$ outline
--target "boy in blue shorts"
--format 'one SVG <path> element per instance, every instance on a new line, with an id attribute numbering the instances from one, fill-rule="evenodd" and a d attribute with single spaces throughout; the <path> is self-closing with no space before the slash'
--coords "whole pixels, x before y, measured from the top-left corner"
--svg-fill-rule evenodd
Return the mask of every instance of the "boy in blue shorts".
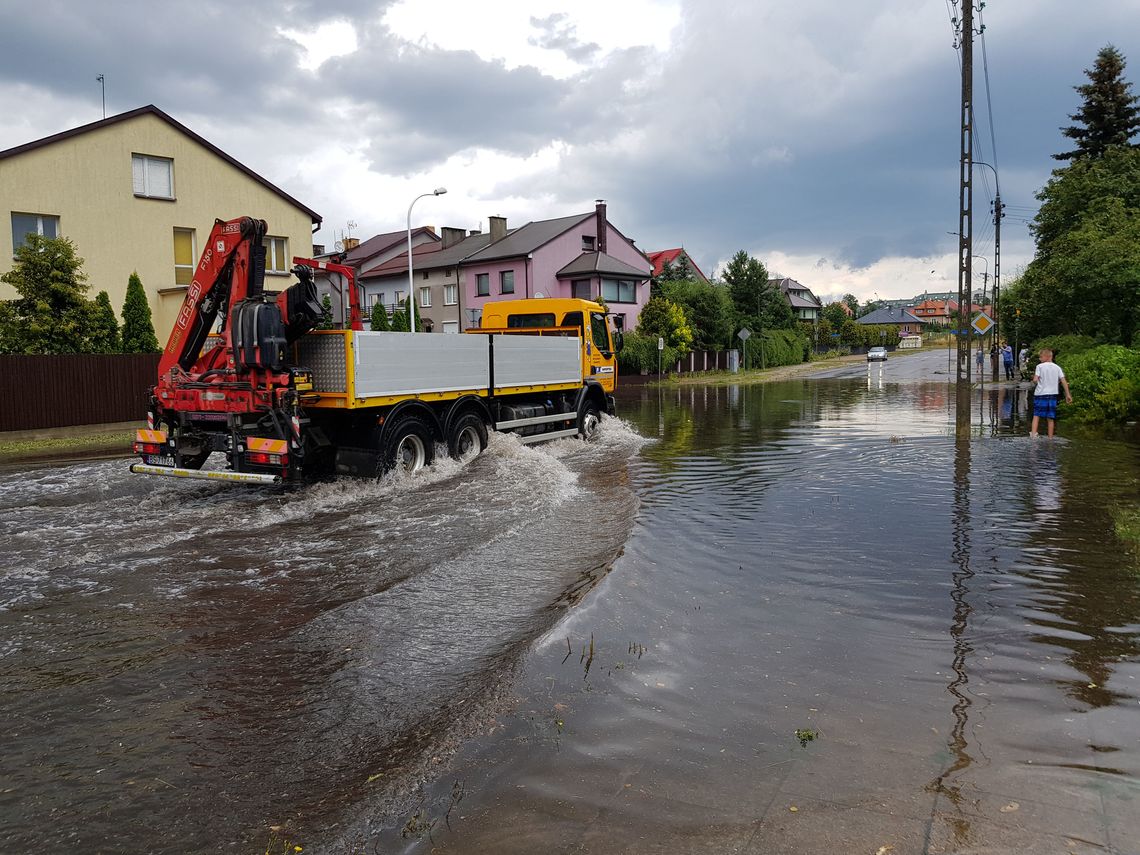
<path id="1" fill-rule="evenodd" d="M 1047 421 L 1047 432 L 1049 437 L 1053 437 L 1059 394 L 1059 386 L 1064 388 L 1066 403 L 1073 403 L 1067 380 L 1061 367 L 1052 361 L 1053 355 L 1051 349 L 1044 349 L 1039 352 L 1040 363 L 1033 378 L 1036 385 L 1034 394 L 1033 415 L 1030 436 L 1035 438 L 1038 434 L 1039 420 L 1044 417 Z"/>

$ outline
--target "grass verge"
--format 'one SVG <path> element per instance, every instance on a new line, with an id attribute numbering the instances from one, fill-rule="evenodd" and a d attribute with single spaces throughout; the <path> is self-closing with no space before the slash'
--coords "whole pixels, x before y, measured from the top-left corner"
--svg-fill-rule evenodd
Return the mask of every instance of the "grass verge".
<path id="1" fill-rule="evenodd" d="M 105 456 L 131 455 L 131 446 L 134 436 L 134 430 L 127 430 L 62 437 L 0 441 L 0 464 L 91 458 Z"/>

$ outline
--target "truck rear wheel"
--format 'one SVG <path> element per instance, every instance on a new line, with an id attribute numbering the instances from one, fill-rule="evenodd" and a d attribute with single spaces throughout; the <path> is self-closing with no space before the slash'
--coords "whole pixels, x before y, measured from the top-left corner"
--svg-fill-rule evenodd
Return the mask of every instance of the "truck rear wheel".
<path id="1" fill-rule="evenodd" d="M 384 444 L 383 454 L 384 468 L 389 471 L 396 469 L 411 473 L 419 470 L 431 464 L 434 458 L 434 436 L 428 424 L 418 416 L 409 414 L 400 418 L 390 429 Z"/>
<path id="2" fill-rule="evenodd" d="M 470 412 L 461 415 L 450 429 L 448 439 L 449 453 L 452 458 L 462 462 L 466 462 L 478 456 L 487 447 L 488 435 L 487 425 L 477 413 Z"/>

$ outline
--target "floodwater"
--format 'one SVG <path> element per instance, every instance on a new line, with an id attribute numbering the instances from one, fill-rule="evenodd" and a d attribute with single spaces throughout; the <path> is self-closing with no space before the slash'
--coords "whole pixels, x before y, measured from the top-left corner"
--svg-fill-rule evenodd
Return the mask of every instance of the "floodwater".
<path id="1" fill-rule="evenodd" d="M 1140 852 L 1140 565 L 1113 535 L 1111 509 L 1138 496 L 1140 447 L 1134 436 L 1076 435 L 1063 424 L 1056 441 L 1026 438 L 1024 392 L 985 389 L 971 440 L 953 439 L 953 397 L 944 380 L 902 370 L 911 356 L 832 378 L 757 386 L 627 390 L 599 443 L 526 448 L 505 437 L 465 468 L 446 462 L 412 479 L 330 485 L 284 493 L 138 478 L 117 461 L 0 475 L 0 733 L 0 851 L 37 852 L 304 852 L 742 852 L 757 853 Z"/>

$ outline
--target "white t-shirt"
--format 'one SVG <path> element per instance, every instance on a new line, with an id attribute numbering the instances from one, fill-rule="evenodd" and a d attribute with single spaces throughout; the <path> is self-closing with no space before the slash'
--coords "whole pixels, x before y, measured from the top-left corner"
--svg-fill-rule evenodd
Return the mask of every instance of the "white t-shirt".
<path id="1" fill-rule="evenodd" d="M 1060 366 L 1053 362 L 1043 362 L 1038 365 L 1036 372 L 1037 384 L 1035 390 L 1035 395 L 1059 395 L 1059 383 L 1065 376 Z"/>

